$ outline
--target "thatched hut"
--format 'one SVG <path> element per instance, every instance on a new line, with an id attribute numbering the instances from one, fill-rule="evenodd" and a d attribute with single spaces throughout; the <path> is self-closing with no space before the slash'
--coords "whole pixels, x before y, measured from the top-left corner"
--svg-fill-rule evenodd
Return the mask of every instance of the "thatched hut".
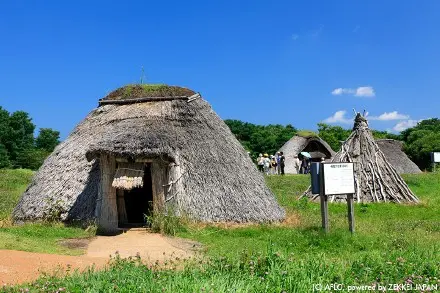
<path id="1" fill-rule="evenodd" d="M 354 199 L 358 202 L 418 202 L 418 198 L 412 192 L 393 166 L 389 162 L 377 143 L 374 139 L 372 133 L 369 128 L 367 120 L 359 113 L 356 114 L 353 131 L 347 139 L 342 145 L 340 150 L 334 157 L 332 162 L 354 162 L 354 168 L 355 185 L 356 193 Z M 330 197 L 330 201 L 345 201 L 346 195 L 334 195 Z M 312 195 L 309 189 L 305 194 L 313 199 L 317 199 L 318 195 Z"/>
<path id="2" fill-rule="evenodd" d="M 118 89 L 99 101 L 99 107 L 93 110 L 54 151 L 46 160 L 21 198 L 13 213 L 16 222 L 54 217 L 64 221 L 81 220 L 96 220 L 99 228 L 107 232 L 113 232 L 123 225 L 142 221 L 144 214 L 171 209 L 179 215 L 183 214 L 197 220 L 211 222 L 227 221 L 240 222 L 263 222 L 278 221 L 284 218 L 285 213 L 265 184 L 263 176 L 258 172 L 251 159 L 223 121 L 217 116 L 206 101 L 190 89 L 161 85 L 132 85 Z"/>
<path id="3" fill-rule="evenodd" d="M 283 151 L 285 158 L 285 168 L 284 170 L 286 174 L 297 174 L 297 170 L 294 165 L 294 157 L 299 155 L 302 152 L 308 152 L 311 156 L 311 161 L 321 162 L 322 158 L 326 160 L 331 160 L 335 154 L 335 153 L 327 143 L 323 140 L 317 136 L 309 136 L 295 135 L 281 147 L 279 151 Z"/>
<path id="4" fill-rule="evenodd" d="M 397 140 L 389 139 L 377 139 L 376 142 L 381 150 L 385 155 L 388 161 L 396 170 L 400 174 L 413 174 L 422 173 L 418 166 L 412 161 L 409 158 L 402 150 L 403 146 L 403 142 Z"/>

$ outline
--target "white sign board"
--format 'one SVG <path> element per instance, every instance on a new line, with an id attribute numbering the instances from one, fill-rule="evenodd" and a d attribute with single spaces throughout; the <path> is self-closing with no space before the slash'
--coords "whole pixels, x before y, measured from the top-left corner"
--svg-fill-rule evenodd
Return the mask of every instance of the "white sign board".
<path id="1" fill-rule="evenodd" d="M 353 163 L 323 163 L 324 187 L 324 192 L 326 195 L 347 194 L 355 194 Z"/>
<path id="2" fill-rule="evenodd" d="M 440 152 L 434 152 L 433 155 L 433 162 L 436 163 L 440 163 Z"/>

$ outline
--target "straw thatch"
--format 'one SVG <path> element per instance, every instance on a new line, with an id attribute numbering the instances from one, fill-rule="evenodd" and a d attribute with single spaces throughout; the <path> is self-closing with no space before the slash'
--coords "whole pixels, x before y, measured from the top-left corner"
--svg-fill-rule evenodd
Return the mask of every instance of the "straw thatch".
<path id="1" fill-rule="evenodd" d="M 294 157 L 302 152 L 306 152 L 310 153 L 313 159 L 319 161 L 323 158 L 327 160 L 332 159 L 335 153 L 331 148 L 325 141 L 320 138 L 316 136 L 311 136 L 307 137 L 298 135 L 295 135 L 281 147 L 279 151 L 283 151 L 285 158 L 285 167 L 284 171 L 288 174 L 297 174 L 297 170 L 294 164 Z"/>
<path id="2" fill-rule="evenodd" d="M 156 163 L 166 165 L 169 176 L 164 202 L 174 207 L 176 212 L 199 220 L 208 221 L 262 222 L 282 220 L 286 214 L 266 185 L 262 174 L 258 172 L 251 159 L 223 121 L 214 112 L 206 101 L 200 98 L 183 99 L 181 95 L 189 96 L 195 92 L 182 88 L 161 88 L 161 91 L 148 89 L 144 86 L 132 86 L 119 89 L 111 94 L 76 127 L 67 139 L 56 148 L 35 175 L 31 184 L 21 198 L 13 213 L 14 220 L 20 221 L 40 219 L 54 215 L 65 221 L 74 220 L 91 220 L 95 218 L 101 175 L 99 161 L 113 156 L 133 160 L 140 158 L 152 159 Z M 102 104 L 110 100 L 120 101 L 129 99 L 130 103 Z M 148 102 L 138 100 L 149 97 Z M 134 89 L 137 95 L 131 95 Z"/>
<path id="3" fill-rule="evenodd" d="M 368 126 L 367 120 L 359 113 L 356 116 L 353 131 L 346 141 L 342 144 L 341 149 L 333 158 L 332 162 L 354 162 L 355 183 L 356 193 L 354 199 L 358 202 L 418 202 L 417 198 L 409 188 L 393 166 L 389 163 L 386 157 L 377 144 Z M 345 195 L 330 196 L 330 201 L 345 201 L 346 197 Z M 310 189 L 305 194 L 317 200 L 317 196 L 310 194 Z"/>
<path id="4" fill-rule="evenodd" d="M 391 139 L 377 139 L 376 142 L 381 150 L 385 155 L 388 161 L 396 170 L 400 174 L 412 174 L 423 173 L 416 164 L 410 160 L 406 154 L 402 150 L 403 146 L 403 142 Z"/>

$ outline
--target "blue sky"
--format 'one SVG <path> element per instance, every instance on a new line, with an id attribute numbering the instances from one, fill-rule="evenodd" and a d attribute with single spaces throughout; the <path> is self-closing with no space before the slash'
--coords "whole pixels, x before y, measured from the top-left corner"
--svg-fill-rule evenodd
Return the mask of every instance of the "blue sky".
<path id="1" fill-rule="evenodd" d="M 147 82 L 186 86 L 200 92 L 222 119 L 232 118 L 259 124 L 291 124 L 300 129 L 316 129 L 316 124 L 322 121 L 351 128 L 352 109 L 369 111 L 371 127 L 382 130 L 401 130 L 421 119 L 439 117 L 440 19 L 440 1 L 411 1 L 184 1 L 17 1 L 0 1 L 0 105 L 9 111 L 22 110 L 29 112 L 37 127 L 50 127 L 61 131 L 63 138 L 97 105 L 97 101 L 113 89 L 128 83 L 138 82 L 144 66 Z"/>

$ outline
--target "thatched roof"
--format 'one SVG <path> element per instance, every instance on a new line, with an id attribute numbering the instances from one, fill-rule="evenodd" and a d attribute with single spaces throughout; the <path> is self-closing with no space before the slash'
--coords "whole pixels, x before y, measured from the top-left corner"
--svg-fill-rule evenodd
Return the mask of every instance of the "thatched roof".
<path id="1" fill-rule="evenodd" d="M 353 131 L 344 143 L 342 144 L 341 149 L 334 157 L 332 162 L 354 162 L 354 172 L 356 193 L 354 197 L 357 202 L 418 202 L 417 198 L 409 188 L 393 166 L 389 162 L 374 139 L 372 134 L 369 128 L 367 120 L 359 112 L 355 119 Z M 345 201 L 345 195 L 331 196 L 330 201 Z M 311 195 L 310 190 L 305 194 L 316 200 L 317 196 Z"/>
<path id="2" fill-rule="evenodd" d="M 330 159 L 334 156 L 335 152 L 331 148 L 325 141 L 320 138 L 316 136 L 303 136 L 295 135 L 281 147 L 279 151 L 283 152 L 286 159 L 285 162 L 285 173 L 290 174 L 297 174 L 296 170 L 293 163 L 293 158 L 303 151 L 308 152 L 312 155 L 312 158 L 321 158 Z"/>
<path id="3" fill-rule="evenodd" d="M 217 221 L 254 222 L 277 221 L 284 218 L 285 212 L 278 204 L 274 196 L 266 185 L 262 174 L 258 172 L 251 159 L 223 121 L 218 117 L 205 100 L 199 98 L 194 100 L 176 99 L 136 103 L 103 105 L 92 111 L 73 131 L 68 138 L 55 149 L 35 175 L 31 184 L 23 195 L 13 214 L 14 220 L 31 220 L 59 214 L 62 220 L 89 220 L 94 218 L 100 175 L 97 157 L 103 153 L 113 154 L 119 157 L 132 158 L 136 157 L 162 159 L 180 167 L 182 192 L 176 194 L 170 203 L 174 203 L 180 213 L 184 213 L 193 218 L 204 221 Z M 122 87 L 105 98 L 112 100 L 128 89 Z M 179 95 L 183 93 L 189 95 L 195 92 L 180 88 L 176 89 Z M 156 92 L 150 96 L 169 94 Z M 134 99 L 131 95 L 125 99 Z M 142 97 L 143 93 L 135 97 Z"/>
<path id="4" fill-rule="evenodd" d="M 403 142 L 391 139 L 380 139 L 375 141 L 385 155 L 388 161 L 396 170 L 399 174 L 403 174 L 420 173 L 422 172 L 416 164 L 410 160 L 406 154 L 402 150 Z"/>
<path id="5" fill-rule="evenodd" d="M 112 101 L 125 100 L 139 98 L 143 98 L 150 97 L 148 98 L 163 97 L 188 97 L 195 94 L 195 92 L 187 88 L 176 86 L 171 86 L 163 84 L 132 84 L 117 89 L 113 91 L 99 101 Z"/>

